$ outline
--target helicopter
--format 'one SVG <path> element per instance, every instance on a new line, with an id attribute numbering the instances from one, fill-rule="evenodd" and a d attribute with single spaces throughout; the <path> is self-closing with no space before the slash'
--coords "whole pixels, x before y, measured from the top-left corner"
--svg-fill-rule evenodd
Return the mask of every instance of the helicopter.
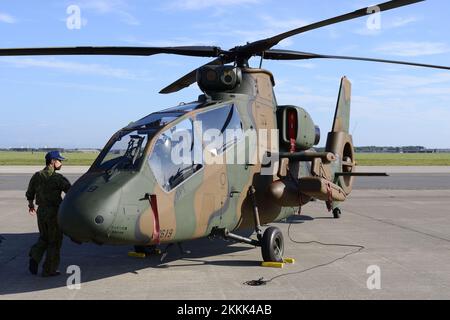
<path id="1" fill-rule="evenodd" d="M 272 48 L 284 39 L 326 26 L 417 3 L 425 0 L 393 0 L 304 26 L 270 37 L 226 50 L 216 46 L 140 47 L 68 47 L 0 49 L 0 56 L 53 55 L 108 55 L 149 56 L 157 54 L 171 54 L 196 57 L 209 57 L 214 59 L 182 77 L 159 92 L 165 94 L 172 93 L 197 83 L 202 93 L 195 101 L 152 113 L 124 127 L 112 136 L 87 172 L 76 181 L 62 202 L 58 214 L 58 222 L 64 234 L 77 243 L 89 242 L 113 245 L 133 245 L 139 251 L 162 244 L 169 245 L 203 237 L 219 237 L 260 247 L 263 260 L 269 262 L 283 262 L 284 244 L 283 234 L 279 228 L 270 225 L 263 231 L 262 226 L 299 214 L 302 207 L 313 201 L 323 201 L 336 220 L 341 216 L 340 204 L 350 196 L 355 176 L 382 176 L 386 174 L 356 172 L 355 150 L 349 129 L 351 96 L 351 83 L 345 76 L 341 80 L 332 128 L 328 134 L 324 151 L 318 152 L 314 148 L 320 142 L 320 130 L 305 109 L 294 105 L 278 105 L 274 91 L 275 81 L 272 72 L 260 68 L 250 68 L 249 59 L 254 56 L 270 60 L 341 59 L 406 65 L 450 70 L 450 67 L 393 60 L 319 54 Z M 240 230 L 255 230 L 256 238 L 238 234 Z"/>

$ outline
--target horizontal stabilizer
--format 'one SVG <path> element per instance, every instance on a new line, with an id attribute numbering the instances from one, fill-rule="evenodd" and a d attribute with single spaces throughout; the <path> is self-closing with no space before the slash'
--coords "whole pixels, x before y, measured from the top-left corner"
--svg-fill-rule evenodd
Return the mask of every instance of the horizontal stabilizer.
<path id="1" fill-rule="evenodd" d="M 336 175 L 334 176 L 352 177 L 370 176 L 371 177 L 385 177 L 390 176 L 386 173 L 379 173 L 361 172 L 338 172 L 334 174 Z"/>

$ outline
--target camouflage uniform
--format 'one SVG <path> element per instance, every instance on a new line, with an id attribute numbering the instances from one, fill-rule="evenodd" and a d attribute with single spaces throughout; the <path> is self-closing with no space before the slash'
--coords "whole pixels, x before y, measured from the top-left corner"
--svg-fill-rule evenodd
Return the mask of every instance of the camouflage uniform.
<path id="1" fill-rule="evenodd" d="M 60 250 L 63 236 L 57 222 L 57 214 L 59 206 L 62 201 L 61 192 L 67 193 L 72 184 L 68 181 L 63 175 L 56 173 L 52 166 L 48 166 L 41 171 L 34 174 L 30 181 L 28 189 L 26 193 L 26 197 L 28 201 L 36 200 L 36 204 L 38 205 L 37 214 L 38 225 L 40 236 L 36 244 L 32 245 L 29 256 L 39 264 L 46 250 L 47 252 L 46 259 L 43 268 L 43 276 L 54 273 L 58 269 L 60 258 Z"/>

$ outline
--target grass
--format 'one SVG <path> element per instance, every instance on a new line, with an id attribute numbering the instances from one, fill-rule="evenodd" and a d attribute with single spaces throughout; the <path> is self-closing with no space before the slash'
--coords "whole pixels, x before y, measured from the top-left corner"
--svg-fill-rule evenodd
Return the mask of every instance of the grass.
<path id="1" fill-rule="evenodd" d="M 0 151 L 0 165 L 41 165 L 45 166 L 45 152 L 22 152 L 4 151 Z M 64 165 L 84 165 L 88 166 L 91 165 L 98 155 L 98 152 L 71 152 L 61 154 L 68 160 L 64 162 Z"/>
<path id="2" fill-rule="evenodd" d="M 356 160 L 358 165 L 365 166 L 450 166 L 450 153 L 421 154 L 417 153 L 413 154 L 367 153 L 356 153 Z M 0 165 L 44 165 L 45 152 L 37 152 L 33 153 L 29 152 L 20 152 L 0 151 Z M 98 155 L 97 152 L 72 152 L 63 154 L 68 160 L 64 165 L 91 165 Z"/>
<path id="3" fill-rule="evenodd" d="M 407 153 L 403 154 L 399 153 L 357 153 L 356 158 L 357 164 L 361 166 L 450 166 L 450 153 L 410 153 L 412 154 Z"/>

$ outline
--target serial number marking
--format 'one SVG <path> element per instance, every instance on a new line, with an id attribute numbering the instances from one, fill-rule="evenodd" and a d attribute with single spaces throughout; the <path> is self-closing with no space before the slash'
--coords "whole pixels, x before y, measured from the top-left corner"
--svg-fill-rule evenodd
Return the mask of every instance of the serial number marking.
<path id="1" fill-rule="evenodd" d="M 173 229 L 161 229 L 160 232 L 160 238 L 170 238 L 173 234 Z"/>

